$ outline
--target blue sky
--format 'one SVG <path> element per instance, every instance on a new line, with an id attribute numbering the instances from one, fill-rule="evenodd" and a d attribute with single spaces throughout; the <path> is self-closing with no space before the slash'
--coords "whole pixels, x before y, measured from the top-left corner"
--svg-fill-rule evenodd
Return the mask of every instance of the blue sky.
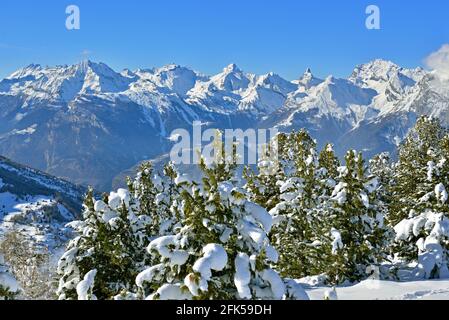
<path id="1" fill-rule="evenodd" d="M 377 58 L 389 59 L 405 67 L 421 66 L 425 57 L 449 41 L 449 0 L 410 1 L 400 0 L 313 0 L 225 0 L 74 0 L 70 1 L 40 0 L 1 0 L 0 5 L 0 78 L 21 67 L 33 63 L 48 65 L 77 63 L 87 56 L 91 60 L 105 62 L 115 69 L 159 66 L 170 63 L 185 65 L 208 74 L 218 73 L 226 64 L 236 62 L 242 69 L 260 74 L 273 71 L 291 80 L 296 78 L 309 66 L 316 75 L 348 76 L 355 65 Z M 81 30 L 69 31 L 65 28 L 65 8 L 71 4 L 77 4 L 81 11 Z M 365 25 L 365 8 L 370 4 L 378 5 L 381 11 L 381 30 L 366 30 Z"/>

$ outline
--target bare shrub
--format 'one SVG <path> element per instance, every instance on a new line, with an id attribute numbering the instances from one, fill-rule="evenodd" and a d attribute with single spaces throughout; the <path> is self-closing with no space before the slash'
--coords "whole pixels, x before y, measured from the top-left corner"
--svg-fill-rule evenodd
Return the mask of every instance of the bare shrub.
<path id="1" fill-rule="evenodd" d="M 47 249 L 38 245 L 33 241 L 27 238 L 24 234 L 17 230 L 13 230 L 5 233 L 0 244 L 0 252 L 4 257 L 4 259 L 10 270 L 20 285 L 22 290 L 18 298 L 33 300 L 50 300 L 55 298 L 55 286 L 54 273 L 50 265 L 50 256 Z"/>

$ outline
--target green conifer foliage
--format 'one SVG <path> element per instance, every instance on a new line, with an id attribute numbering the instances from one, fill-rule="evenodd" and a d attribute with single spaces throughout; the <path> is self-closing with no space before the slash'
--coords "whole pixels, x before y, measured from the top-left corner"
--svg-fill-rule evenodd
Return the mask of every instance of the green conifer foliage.
<path id="1" fill-rule="evenodd" d="M 142 240 L 143 236 L 139 232 L 139 218 L 134 212 L 138 212 L 136 204 L 128 191 L 121 189 L 116 193 L 111 193 L 106 199 L 95 201 L 92 189 L 86 196 L 84 207 L 83 220 L 71 223 L 72 227 L 80 234 L 68 244 L 67 250 L 60 260 L 58 266 L 58 272 L 61 276 L 58 294 L 61 299 L 110 299 L 124 291 L 132 290 L 135 278 L 145 262 L 144 255 L 140 249 L 143 244 Z"/>
<path id="2" fill-rule="evenodd" d="M 384 224 L 384 217 L 379 209 L 380 205 L 377 195 L 378 182 L 377 178 L 370 174 L 365 165 L 362 155 L 350 150 L 345 157 L 346 166 L 339 169 L 339 176 L 331 199 L 333 203 L 328 209 L 328 216 L 326 221 L 329 231 L 327 241 L 324 242 L 328 248 L 325 260 L 327 261 L 327 269 L 326 273 L 331 283 L 341 283 L 347 280 L 352 281 L 357 281 L 367 277 L 367 268 L 380 265 L 384 258 L 384 250 L 386 242 L 386 230 Z"/>
<path id="3" fill-rule="evenodd" d="M 159 234 L 160 218 L 161 218 L 158 214 L 155 204 L 155 200 L 157 191 L 153 181 L 154 175 L 153 167 L 151 162 L 146 162 L 141 164 L 135 179 L 128 178 L 128 189 L 140 206 L 137 215 L 146 217 L 144 218 L 150 222 L 145 224 L 146 232 L 147 235 L 155 235 Z"/>
<path id="4" fill-rule="evenodd" d="M 178 209 L 177 205 L 180 200 L 179 191 L 176 184 L 176 180 L 178 176 L 177 170 L 171 162 L 164 166 L 163 174 L 164 172 L 163 179 L 159 179 L 156 185 L 157 194 L 156 194 L 154 203 L 156 210 L 156 214 L 160 222 L 158 228 L 158 233 L 154 236 L 160 236 L 173 233 L 175 228 L 179 227 L 179 223 L 182 219 L 181 214 Z"/>
<path id="5" fill-rule="evenodd" d="M 275 218 L 277 222 L 271 233 L 271 238 L 280 255 L 280 258 L 277 267 L 283 276 L 293 278 L 298 278 L 313 274 L 317 266 L 317 252 L 314 247 L 317 239 L 316 226 L 316 211 L 319 205 L 321 185 L 317 175 L 317 165 L 316 156 L 313 149 L 308 151 L 308 157 L 297 157 L 300 159 L 305 158 L 305 161 L 298 161 L 297 163 L 302 169 L 294 171 L 298 176 L 289 177 L 280 187 L 281 194 L 280 197 L 281 202 L 274 208 L 270 212 Z"/>
<path id="6" fill-rule="evenodd" d="M 395 168 L 392 191 L 393 191 L 393 199 L 390 206 L 391 222 L 396 230 L 396 239 L 393 249 L 396 256 L 407 262 L 418 262 L 418 269 L 425 278 L 435 278 L 449 275 L 448 265 L 449 215 L 447 189 L 449 185 L 448 176 L 448 133 L 437 120 L 426 117 L 421 117 L 414 128 L 399 149 L 400 153 L 398 162 Z"/>
<path id="7" fill-rule="evenodd" d="M 285 285 L 277 273 L 270 268 L 270 261 L 277 260 L 277 252 L 270 246 L 267 234 L 271 228 L 272 219 L 266 210 L 249 200 L 245 190 L 236 186 L 235 162 L 219 153 L 212 162 L 202 159 L 200 167 L 203 176 L 196 180 L 185 174 L 179 176 L 176 180 L 181 200 L 178 204 L 182 218 L 181 227 L 175 234 L 158 238 L 149 245 L 148 250 L 159 263 L 148 268 L 137 277 L 136 282 L 141 289 L 140 294 L 151 299 L 249 299 L 263 298 L 281 299 L 285 292 Z M 223 148 L 218 144 L 217 149 Z"/>
<path id="8" fill-rule="evenodd" d="M 258 171 L 256 174 L 250 167 L 245 167 L 243 176 L 246 181 L 245 187 L 249 194 L 251 200 L 269 210 L 275 207 L 280 202 L 280 192 L 279 181 L 283 181 L 285 178 L 285 173 L 278 156 L 279 143 L 283 143 L 284 139 L 284 135 L 280 135 L 268 143 L 258 163 Z"/>

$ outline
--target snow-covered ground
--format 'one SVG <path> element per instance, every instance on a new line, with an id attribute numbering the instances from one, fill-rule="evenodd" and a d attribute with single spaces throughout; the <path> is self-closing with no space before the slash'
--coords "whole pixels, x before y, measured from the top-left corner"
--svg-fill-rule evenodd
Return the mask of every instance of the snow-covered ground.
<path id="1" fill-rule="evenodd" d="M 3 233 L 13 230 L 18 230 L 27 235 L 29 238 L 52 248 L 59 245 L 67 240 L 67 235 L 68 231 L 64 227 L 65 221 L 73 218 L 68 210 L 51 197 L 43 196 L 26 196 L 22 198 L 8 192 L 0 193 L 0 240 Z"/>
<path id="2" fill-rule="evenodd" d="M 0 156 L 0 242 L 3 235 L 12 230 L 21 232 L 28 238 L 52 250 L 64 244 L 71 237 L 71 230 L 65 227 L 66 223 L 73 221 L 81 209 L 82 197 L 84 189 L 65 181 L 28 167 L 13 162 Z"/>
<path id="3" fill-rule="evenodd" d="M 433 280 L 406 282 L 400 282 L 373 280 L 367 280 L 353 286 L 347 287 L 340 287 L 336 288 L 338 300 L 449 300 L 449 279 L 445 280 Z M 311 288 L 306 290 L 311 300 L 323 300 L 326 292 L 332 289 L 325 287 Z"/>

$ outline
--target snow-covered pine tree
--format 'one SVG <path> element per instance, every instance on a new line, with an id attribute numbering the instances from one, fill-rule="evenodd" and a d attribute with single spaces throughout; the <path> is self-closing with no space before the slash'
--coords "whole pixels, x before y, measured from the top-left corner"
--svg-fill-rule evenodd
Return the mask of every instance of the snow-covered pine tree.
<path id="1" fill-rule="evenodd" d="M 391 190 L 393 186 L 393 179 L 394 169 L 389 152 L 384 152 L 373 157 L 369 162 L 369 167 L 372 174 L 378 178 L 379 186 L 378 191 L 380 199 L 385 206 L 384 211 L 386 216 L 388 213 L 388 207 L 392 200 L 392 195 Z"/>
<path id="2" fill-rule="evenodd" d="M 151 236 L 159 234 L 160 218 L 158 214 L 155 202 L 157 191 L 154 181 L 155 180 L 159 183 L 159 178 L 156 179 L 153 171 L 153 167 L 151 162 L 143 162 L 140 166 L 135 179 L 127 178 L 128 190 L 138 204 L 139 208 L 137 215 L 142 218 L 145 230 L 145 235 Z"/>
<path id="3" fill-rule="evenodd" d="M 328 228 L 327 238 L 323 239 L 322 246 L 328 247 L 322 258 L 327 269 L 322 271 L 328 276 L 328 281 L 334 284 L 341 283 L 347 280 L 352 281 L 357 281 L 366 277 L 368 267 L 379 265 L 384 258 L 384 247 L 386 243 L 386 237 L 383 217 L 376 191 L 378 187 L 378 179 L 370 174 L 365 165 L 362 155 L 350 150 L 345 157 L 346 167 L 339 167 L 339 176 L 333 192 L 330 205 L 323 209 L 328 211 L 325 218 L 321 219 L 322 223 Z"/>
<path id="4" fill-rule="evenodd" d="M 300 131 L 287 139 L 290 150 L 284 150 L 284 163 L 290 162 L 289 178 L 284 181 L 280 181 L 280 202 L 269 213 L 275 217 L 276 224 L 271 234 L 271 238 L 280 255 L 279 262 L 276 267 L 284 277 L 299 278 L 308 275 L 315 274 L 318 259 L 315 248 L 317 236 L 314 226 L 315 213 L 319 204 L 321 183 L 318 179 L 317 171 L 318 161 L 315 149 L 315 143 L 305 131 Z"/>
<path id="5" fill-rule="evenodd" d="M 279 152 L 279 160 L 284 170 L 286 177 L 299 177 L 306 168 L 306 164 L 308 160 L 311 150 L 316 150 L 316 142 L 311 137 L 305 129 L 301 129 L 299 132 L 293 131 L 289 134 L 280 134 L 278 138 Z"/>
<path id="6" fill-rule="evenodd" d="M 263 207 L 268 210 L 270 210 L 278 204 L 280 200 L 280 188 L 279 181 L 284 181 L 285 179 L 284 169 L 278 156 L 279 152 L 278 150 L 283 148 L 286 138 L 286 134 L 280 134 L 269 141 L 266 146 L 264 146 L 262 154 L 258 160 L 257 174 L 249 167 L 244 168 L 243 176 L 246 182 L 245 189 L 249 192 L 250 200 Z"/>
<path id="7" fill-rule="evenodd" d="M 319 154 L 318 162 L 317 175 L 318 182 L 316 194 L 316 203 L 317 205 L 315 209 L 314 216 L 315 228 L 316 236 L 321 239 L 323 236 L 328 234 L 327 226 L 322 221 L 328 219 L 329 207 L 333 205 L 333 201 L 331 199 L 333 193 L 339 177 L 340 162 L 335 154 L 333 144 L 326 144 Z M 316 250 L 321 250 L 321 246 L 316 246 Z"/>
<path id="8" fill-rule="evenodd" d="M 157 179 L 157 183 L 155 185 L 157 192 L 154 203 L 156 210 L 156 214 L 159 221 L 158 232 L 158 236 L 162 236 L 172 234 L 174 229 L 180 226 L 179 223 L 181 220 L 181 214 L 178 209 L 178 203 L 180 200 L 179 190 L 176 184 L 176 180 L 178 176 L 178 173 L 175 167 L 172 163 L 169 163 L 164 166 L 163 175 L 162 179 Z"/>
<path id="9" fill-rule="evenodd" d="M 369 162 L 369 169 L 371 174 L 377 178 L 378 184 L 374 191 L 374 197 L 378 199 L 378 204 L 377 209 L 384 219 L 383 226 L 385 234 L 385 243 L 383 247 L 385 252 L 385 256 L 392 257 L 391 244 L 393 243 L 395 236 L 394 230 L 390 222 L 390 213 L 389 209 L 393 200 L 393 194 L 392 189 L 394 185 L 393 181 L 394 165 L 388 152 L 384 152 L 373 157 Z M 389 275 L 384 274 L 387 278 Z"/>
<path id="10" fill-rule="evenodd" d="M 136 282 L 145 296 L 149 294 L 148 298 L 165 300 L 176 299 L 252 299 L 260 298 L 281 299 L 286 292 L 286 286 L 280 277 L 270 266 L 270 261 L 277 262 L 277 251 L 270 245 L 267 233 L 271 230 L 272 219 L 266 210 L 247 199 L 248 195 L 244 189 L 236 187 L 235 164 L 218 151 L 214 161 L 206 163 L 203 158 L 200 167 L 203 176 L 198 182 L 185 175 L 178 177 L 177 181 L 182 199 L 179 209 L 182 214 L 182 227 L 176 234 L 155 239 L 148 247 L 148 251 L 159 259 L 159 263 L 152 266 L 138 275 Z M 223 150 L 219 142 L 215 150 Z"/>
<path id="11" fill-rule="evenodd" d="M 448 264 L 449 244 L 449 207 L 448 203 L 449 169 L 448 159 L 449 155 L 449 138 L 447 130 L 443 128 L 437 120 L 426 117 L 421 117 L 414 128 L 401 146 L 399 160 L 395 168 L 394 183 L 394 200 L 390 208 L 392 219 L 396 233 L 396 241 L 393 249 L 397 257 L 401 258 L 406 262 L 417 262 L 420 273 L 424 278 L 435 278 L 449 276 Z"/>
<path id="12" fill-rule="evenodd" d="M 309 255 L 313 261 L 312 270 L 314 275 L 325 274 L 329 269 L 329 262 L 323 258 L 330 255 L 328 243 L 329 239 L 329 231 L 332 225 L 329 222 L 332 210 L 334 204 L 332 199 L 334 190 L 337 184 L 336 180 L 339 178 L 339 174 L 340 162 L 338 158 L 335 154 L 333 145 L 329 143 L 324 146 L 319 155 L 316 182 L 317 183 L 314 196 L 316 206 L 312 212 L 313 220 L 312 218 L 313 241 L 308 249 Z"/>
<path id="13" fill-rule="evenodd" d="M 70 241 L 66 250 L 58 264 L 58 272 L 60 276 L 59 287 L 57 293 L 60 299 L 78 299 L 82 300 L 101 299 L 111 299 L 120 294 L 134 289 L 136 275 L 141 271 L 145 262 L 145 253 L 140 249 L 144 246 L 145 232 L 145 225 L 139 210 L 139 204 L 127 190 L 120 189 L 116 192 L 112 192 L 101 200 L 95 201 L 92 188 L 85 197 L 83 219 L 69 224 L 78 233 L 77 237 Z"/>
<path id="14" fill-rule="evenodd" d="M 338 169 L 340 166 L 340 162 L 334 151 L 334 146 L 328 142 L 325 146 L 321 152 L 320 151 L 318 162 L 320 170 L 324 170 L 323 176 L 327 179 L 331 179 L 334 181 L 339 176 Z"/>
<path id="15" fill-rule="evenodd" d="M 438 157 L 441 150 L 440 144 L 447 132 L 441 125 L 439 121 L 428 117 L 422 116 L 417 121 L 415 126 L 399 147 L 399 158 L 397 163 L 394 168 L 394 187 L 391 189 L 394 194 L 394 200 L 391 204 L 390 209 L 391 223 L 394 225 L 406 218 L 410 217 L 410 211 L 415 210 L 422 211 L 426 205 L 421 206 L 418 200 L 429 192 L 425 186 L 430 187 L 428 176 L 430 164 L 436 165 L 435 158 Z"/>
<path id="16" fill-rule="evenodd" d="M 259 160 L 257 174 L 253 172 L 249 167 L 245 169 L 244 176 L 246 183 L 245 188 L 249 191 L 251 200 L 269 210 L 273 209 L 280 201 L 280 197 L 281 193 L 280 188 L 282 184 L 287 178 L 300 176 L 302 171 L 306 170 L 304 165 L 308 160 L 307 158 L 311 150 L 315 150 L 316 144 L 304 129 L 297 132 L 293 131 L 291 134 L 280 133 L 269 142 Z"/>

